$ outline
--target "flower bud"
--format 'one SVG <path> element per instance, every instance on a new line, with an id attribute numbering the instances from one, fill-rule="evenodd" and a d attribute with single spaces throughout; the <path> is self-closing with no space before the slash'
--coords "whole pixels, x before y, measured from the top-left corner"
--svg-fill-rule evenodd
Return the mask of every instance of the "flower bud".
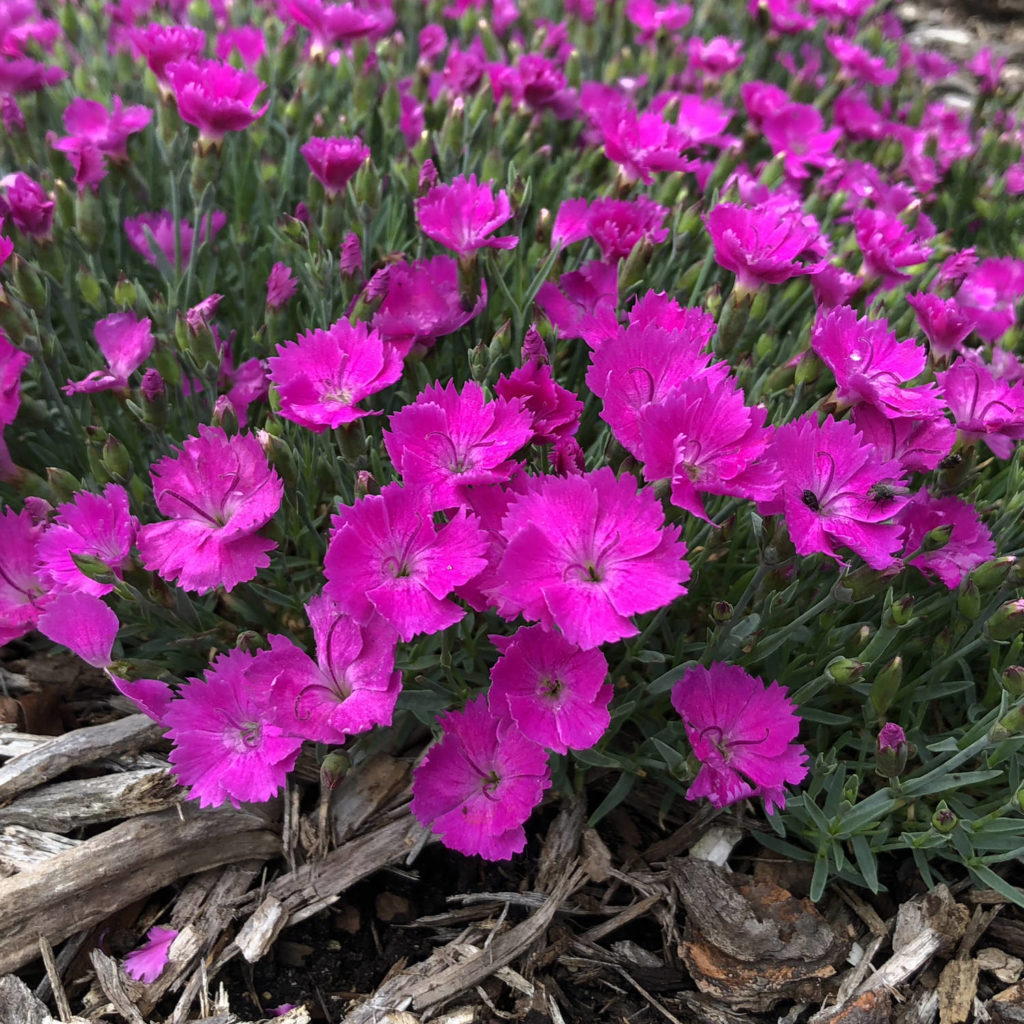
<path id="1" fill-rule="evenodd" d="M 981 593 L 987 593 L 996 589 L 1007 580 L 1011 572 L 1015 568 L 1016 560 L 1013 555 L 1006 555 L 985 562 L 970 573 L 970 579 L 974 582 Z"/>
<path id="2" fill-rule="evenodd" d="M 742 336 L 749 319 L 755 293 L 747 290 L 736 284 L 725 303 L 721 313 L 714 341 L 714 345 L 717 352 L 724 355 L 729 353 Z"/>
<path id="3" fill-rule="evenodd" d="M 722 600 L 713 602 L 711 610 L 711 615 L 713 620 L 718 623 L 725 623 L 730 621 L 733 617 L 734 610 L 732 605 L 728 601 Z"/>
<path id="4" fill-rule="evenodd" d="M 281 438 L 263 429 L 256 431 L 257 439 L 267 458 L 269 463 L 280 475 L 286 486 L 294 487 L 298 478 L 297 466 L 294 454 L 290 446 Z"/>
<path id="5" fill-rule="evenodd" d="M 794 381 L 798 386 L 813 384 L 819 379 L 824 365 L 818 355 L 812 351 L 808 351 L 803 354 L 795 368 L 794 375 Z"/>
<path id="6" fill-rule="evenodd" d="M 104 585 L 117 584 L 118 578 L 110 567 L 99 558 L 70 551 L 68 553 L 76 567 L 86 576 L 90 579 Z"/>
<path id="7" fill-rule="evenodd" d="M 23 301 L 34 310 L 40 313 L 46 309 L 46 289 L 43 281 L 34 267 L 15 253 L 13 257 L 13 270 L 14 282 Z"/>
<path id="8" fill-rule="evenodd" d="M 953 528 L 949 523 L 930 530 L 925 536 L 921 546 L 924 551 L 934 551 L 942 549 L 948 544 L 952 534 Z"/>
<path id="9" fill-rule="evenodd" d="M 381 490 L 380 485 L 372 474 L 367 470 L 362 470 L 357 473 L 354 486 L 355 498 L 357 501 L 369 494 L 370 495 L 379 495 Z"/>
<path id="10" fill-rule="evenodd" d="M 115 481 L 123 482 L 131 477 L 131 461 L 127 450 L 122 442 L 112 435 L 108 435 L 103 443 L 102 460 L 104 466 Z"/>
<path id="11" fill-rule="evenodd" d="M 987 623 L 987 630 L 990 637 L 995 640 L 1008 640 L 1013 638 L 1024 631 L 1024 599 L 1018 599 L 1004 603 L 992 616 Z"/>
<path id="12" fill-rule="evenodd" d="M 957 825 L 959 820 L 956 814 L 948 807 L 947 803 L 943 799 L 938 805 L 931 819 L 931 825 L 937 831 L 943 834 L 949 834 Z"/>
<path id="13" fill-rule="evenodd" d="M 47 481 L 54 496 L 59 502 L 68 502 L 73 500 L 76 494 L 84 489 L 80 481 L 68 471 L 58 467 L 48 467 L 46 471 Z"/>
<path id="14" fill-rule="evenodd" d="M 1024 696 L 1024 666 L 1018 665 L 1010 665 L 1001 673 L 1001 685 L 1012 697 L 1017 698 Z"/>
<path id="15" fill-rule="evenodd" d="M 903 729 L 894 723 L 886 723 L 879 732 L 876 745 L 876 773 L 885 778 L 896 778 L 904 772 L 911 749 L 911 745 L 907 743 Z"/>
<path id="16" fill-rule="evenodd" d="M 83 191 L 79 191 L 75 201 L 75 220 L 77 232 L 88 249 L 98 250 L 104 238 L 106 226 L 104 213 L 100 199 L 92 190 L 87 188 Z"/>
<path id="17" fill-rule="evenodd" d="M 827 664 L 825 671 L 832 679 L 838 683 L 846 685 L 853 683 L 863 676 L 866 666 L 861 660 L 844 657 L 837 657 Z"/>
<path id="18" fill-rule="evenodd" d="M 230 399 L 225 395 L 221 395 L 215 401 L 211 419 L 212 425 L 221 428 L 229 437 L 239 432 L 239 422 L 237 412 Z"/>
<path id="19" fill-rule="evenodd" d="M 320 770 L 321 787 L 326 790 L 333 791 L 351 768 L 351 759 L 342 750 L 332 750 L 321 763 Z"/>
<path id="20" fill-rule="evenodd" d="M 890 614 L 893 624 L 898 627 L 906 626 L 911 620 L 915 601 L 913 595 L 906 595 L 893 602 L 890 608 Z"/>
<path id="21" fill-rule="evenodd" d="M 236 637 L 235 644 L 235 648 L 249 653 L 253 653 L 263 648 L 263 639 L 260 634 L 252 630 L 245 629 L 239 632 Z"/>
<path id="22" fill-rule="evenodd" d="M 649 239 L 641 239 L 634 246 L 627 257 L 620 265 L 618 279 L 619 294 L 626 294 L 645 279 L 649 263 L 654 250 L 653 245 Z"/>
<path id="23" fill-rule="evenodd" d="M 150 367 L 143 375 L 139 391 L 140 393 L 144 421 L 159 429 L 163 428 L 167 423 L 168 403 L 166 388 L 162 377 L 158 370 Z"/>
<path id="24" fill-rule="evenodd" d="M 1018 735 L 1024 731 L 1024 706 L 1016 706 L 1008 711 L 993 728 L 989 736 L 995 743 L 1014 735 Z"/>
<path id="25" fill-rule="evenodd" d="M 979 589 L 976 583 L 968 577 L 959 589 L 958 598 L 958 610 L 963 617 L 973 622 L 981 612 L 981 597 Z"/>
<path id="26" fill-rule="evenodd" d="M 133 307 L 137 299 L 137 289 L 133 282 L 129 281 L 123 272 L 119 276 L 118 281 L 114 288 L 114 299 L 117 304 L 124 308 Z"/>
<path id="27" fill-rule="evenodd" d="M 869 692 L 869 699 L 878 719 L 882 719 L 895 698 L 901 685 L 903 672 L 902 657 L 897 655 L 876 675 Z"/>

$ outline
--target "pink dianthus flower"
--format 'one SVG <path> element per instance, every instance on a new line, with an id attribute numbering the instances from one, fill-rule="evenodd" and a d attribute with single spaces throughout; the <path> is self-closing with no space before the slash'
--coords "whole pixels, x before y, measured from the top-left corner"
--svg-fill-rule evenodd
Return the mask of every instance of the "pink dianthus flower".
<path id="1" fill-rule="evenodd" d="M 919 324 L 929 343 L 933 355 L 939 359 L 947 359 L 962 348 L 962 343 L 974 329 L 976 319 L 954 298 L 945 298 L 929 293 L 914 293 L 907 296 L 907 302 L 915 310 Z"/>
<path id="2" fill-rule="evenodd" d="M 266 304 L 268 308 L 277 309 L 285 305 L 296 293 L 298 286 L 298 282 L 289 266 L 281 262 L 275 262 L 268 277 L 267 284 L 267 299 Z"/>
<path id="3" fill-rule="evenodd" d="M 551 783 L 545 749 L 524 736 L 512 720 L 492 714 L 483 695 L 468 703 L 461 712 L 450 712 L 439 719 L 444 733 L 414 772 L 412 812 L 422 825 L 430 827 L 448 848 L 469 855 L 478 854 L 490 860 L 504 860 L 523 850 L 526 842 L 524 824 Z"/>
<path id="4" fill-rule="evenodd" d="M 508 481 L 515 467 L 513 457 L 532 437 L 531 415 L 518 399 L 487 401 L 481 385 L 468 381 L 459 392 L 450 380 L 444 388 L 438 382 L 424 389 L 413 402 L 394 413 L 384 436 L 385 447 L 395 467 L 409 487 L 421 490 L 432 509 L 445 509 L 461 505 L 467 485 Z"/>
<path id="5" fill-rule="evenodd" d="M 316 742 L 343 744 L 348 736 L 364 732 L 376 725 L 390 725 L 403 676 L 394 667 L 397 635 L 394 629 L 377 616 L 361 627 L 326 596 L 313 597 L 306 608 L 314 634 L 317 658 L 315 662 L 284 636 L 270 635 L 271 651 L 262 653 L 256 669 L 269 681 L 273 701 L 281 708 L 279 722 L 291 733 Z"/>
<path id="6" fill-rule="evenodd" d="M 535 300 L 563 339 L 581 338 L 592 348 L 597 348 L 605 341 L 616 336 L 619 326 L 616 313 L 618 305 L 618 273 L 616 265 L 600 260 L 591 260 L 578 270 L 561 275 L 557 284 L 544 281 Z"/>
<path id="7" fill-rule="evenodd" d="M 145 567 L 169 580 L 176 580 L 184 590 L 206 593 L 220 585 L 229 591 L 237 584 L 254 578 L 258 570 L 269 565 L 268 553 L 277 543 L 256 534 L 279 509 L 284 485 L 253 435 L 226 436 L 221 428 L 199 426 L 199 436 L 187 438 L 179 452 L 154 464 L 151 471 L 157 508 L 171 520 L 143 525 L 138 532 L 138 547 Z"/>
<path id="8" fill-rule="evenodd" d="M 229 61 L 233 53 L 237 52 L 243 65 L 250 70 L 254 69 L 267 50 L 266 39 L 262 30 L 257 25 L 243 25 L 223 29 L 219 32 L 216 42 L 216 56 L 223 61 Z"/>
<path id="9" fill-rule="evenodd" d="M 69 381 L 63 390 L 66 395 L 123 389 L 127 387 L 129 376 L 151 355 L 155 342 L 151 327 L 151 321 L 147 318 L 140 321 L 134 312 L 128 311 L 123 313 L 114 313 L 96 323 L 94 328 L 97 344 L 108 363 L 109 371 L 94 371 L 81 381 L 75 382 Z"/>
<path id="10" fill-rule="evenodd" d="M 124 229 L 131 246 L 152 265 L 158 266 L 156 253 L 161 253 L 173 269 L 175 262 L 175 231 L 173 219 L 167 210 L 125 218 Z M 199 245 L 215 235 L 227 224 L 227 217 L 222 211 L 216 210 L 202 219 L 199 225 Z M 195 227 L 183 218 L 180 222 L 180 239 L 182 259 L 187 262 L 194 242 Z M 153 235 L 153 244 L 149 241 L 146 229 Z"/>
<path id="11" fill-rule="evenodd" d="M 771 442 L 773 428 L 765 426 L 767 411 L 763 406 L 749 407 L 745 405 L 743 392 L 731 380 L 697 377 L 683 383 L 661 402 L 644 406 L 639 415 L 640 457 L 644 462 L 644 475 L 646 480 L 672 479 L 672 504 L 710 522 L 704 508 L 702 494 L 723 494 L 755 500 L 770 498 L 774 495 L 778 482 L 774 465 L 762 457 Z"/>
<path id="12" fill-rule="evenodd" d="M 38 539 L 43 527 L 34 522 L 28 508 L 18 513 L 8 507 L 0 511 L 0 645 L 23 636 L 35 627 L 40 615 L 53 596 L 36 573 Z"/>
<path id="13" fill-rule="evenodd" d="M 325 138 L 313 137 L 300 148 L 300 152 L 306 160 L 311 172 L 321 182 L 328 196 L 333 196 L 343 191 L 347 183 L 370 157 L 371 151 L 358 136 L 353 138 L 337 137 Z"/>
<path id="14" fill-rule="evenodd" d="M 520 614 L 550 630 L 558 629 L 572 643 L 586 650 L 638 633 L 630 617 L 663 607 L 685 593 L 690 573 L 678 528 L 665 525 L 662 507 L 649 490 L 638 491 L 635 479 L 627 474 L 617 480 L 611 468 L 603 467 L 595 472 L 562 478 L 547 476 L 530 482 L 528 492 L 514 496 L 502 521 L 501 532 L 507 543 L 490 596 L 506 619 Z"/>
<path id="15" fill-rule="evenodd" d="M 996 547 L 990 530 L 980 519 L 976 508 L 952 494 L 936 498 L 921 490 L 911 497 L 896 519 L 904 526 L 903 550 L 905 554 L 917 551 L 930 531 L 939 527 L 952 526 L 952 532 L 947 543 L 936 550 L 922 552 L 908 562 L 924 572 L 935 574 L 949 590 L 956 589 L 973 569 L 996 555 Z"/>
<path id="16" fill-rule="evenodd" d="M 1024 437 L 1024 384 L 1009 385 L 1005 380 L 996 377 L 989 366 L 978 361 L 958 359 L 946 370 L 936 374 L 936 379 L 961 436 L 970 442 L 982 439 L 998 458 L 1007 459 L 1011 457 L 1015 441 Z"/>
<path id="17" fill-rule="evenodd" d="M 669 210 L 642 194 L 633 200 L 620 200 L 609 198 L 600 198 L 591 203 L 588 215 L 588 230 L 601 250 L 603 260 L 613 262 L 629 255 L 635 245 L 642 241 L 657 244 L 665 240 L 669 230 L 662 225 Z"/>
<path id="18" fill-rule="evenodd" d="M 269 102 L 258 110 L 252 109 L 257 97 L 266 86 L 255 74 L 237 69 L 216 59 L 198 60 L 187 59 L 169 64 L 165 70 L 171 83 L 182 120 L 198 128 L 201 148 L 219 145 L 227 132 L 244 130 L 266 112 Z"/>
<path id="19" fill-rule="evenodd" d="M 112 663 L 112 649 L 119 627 L 118 617 L 101 598 L 81 591 L 65 591 L 57 594 L 40 616 L 36 628 L 50 640 L 66 647 L 88 664 L 99 669 L 108 668 Z"/>
<path id="20" fill-rule="evenodd" d="M 457 263 L 451 257 L 437 256 L 407 264 L 395 264 L 388 267 L 383 300 L 371 321 L 373 327 L 403 358 L 415 344 L 430 346 L 438 339 L 459 330 L 482 312 L 487 302 L 486 282 L 481 281 L 481 296 L 470 310 L 464 310 L 460 302 Z"/>
<path id="21" fill-rule="evenodd" d="M 832 152 L 842 133 L 840 128 L 825 129 L 820 112 L 813 106 L 792 102 L 765 117 L 763 128 L 764 136 L 783 162 L 787 175 L 798 180 L 806 179 L 810 174 L 809 168 L 826 168 L 836 159 Z"/>
<path id="22" fill-rule="evenodd" d="M 124 488 L 116 484 L 109 484 L 100 495 L 82 492 L 75 495 L 74 501 L 60 505 L 53 521 L 45 530 L 38 543 L 39 575 L 61 590 L 82 592 L 97 596 L 108 594 L 115 588 L 113 583 L 100 583 L 84 574 L 74 562 L 72 555 L 89 557 L 104 562 L 118 577 L 128 564 L 138 525 L 136 518 L 130 514 L 128 496 Z"/>
<path id="23" fill-rule="evenodd" d="M 706 796 L 714 807 L 723 807 L 749 797 L 763 797 L 768 814 L 785 807 L 785 784 L 796 785 L 807 776 L 807 748 L 795 742 L 800 723 L 786 688 L 774 682 L 766 688 L 762 680 L 733 665 L 714 663 L 709 667 L 690 667 L 672 691 L 672 705 L 682 717 L 693 752 L 703 764 L 686 795 L 691 800 Z"/>
<path id="24" fill-rule="evenodd" d="M 852 423 L 828 417 L 819 425 L 815 414 L 811 414 L 777 428 L 769 454 L 778 467 L 781 485 L 774 499 L 757 503 L 760 514 L 783 514 L 797 553 L 804 556 L 819 552 L 843 562 L 834 545 L 846 546 L 861 556 L 874 569 L 885 569 L 894 564 L 893 554 L 900 545 L 902 526 L 889 522 L 907 502 L 901 465 L 894 461 L 883 462 Z"/>
<path id="25" fill-rule="evenodd" d="M 42 240 L 50 240 L 56 203 L 45 189 L 26 174 L 20 172 L 3 179 L 0 184 L 6 186 L 6 195 L 0 203 L 0 211 L 6 208 L 16 228 L 24 235 Z"/>
<path id="26" fill-rule="evenodd" d="M 905 280 L 909 280 L 910 275 L 903 272 L 903 268 L 924 263 L 932 256 L 932 249 L 923 243 L 897 217 L 880 210 L 861 208 L 852 215 L 856 238 L 864 257 L 864 270 L 868 275 L 881 277 L 883 288 L 890 288 Z"/>
<path id="27" fill-rule="evenodd" d="M 281 415 L 318 433 L 352 422 L 370 413 L 357 407 L 358 403 L 400 379 L 403 367 L 402 357 L 396 348 L 384 342 L 379 333 L 363 323 L 352 324 L 343 318 L 326 330 L 318 329 L 299 335 L 298 339 L 277 346 L 277 354 L 268 360 L 271 381 L 277 389 L 281 402 Z"/>
<path id="28" fill-rule="evenodd" d="M 717 264 L 736 274 L 738 288 L 756 290 L 764 284 L 778 284 L 796 276 L 815 273 L 823 267 L 827 249 L 819 225 L 813 216 L 804 212 L 799 205 L 783 197 L 773 198 L 754 206 L 720 202 L 705 215 L 705 224 L 711 237 Z"/>
<path id="29" fill-rule="evenodd" d="M 500 189 L 495 197 L 493 180 L 479 184 L 475 175 L 457 177 L 450 185 L 437 185 L 416 202 L 416 212 L 423 234 L 464 257 L 482 247 L 509 249 L 517 247 L 519 236 L 488 237 L 512 217 L 511 203 L 506 192 Z"/>
<path id="30" fill-rule="evenodd" d="M 507 376 L 501 375 L 495 383 L 494 388 L 496 394 L 505 401 L 522 400 L 523 406 L 532 418 L 532 436 L 529 443 L 542 444 L 551 444 L 559 437 L 570 436 L 576 432 L 583 409 L 583 402 L 572 392 L 558 384 L 553 377 L 551 365 L 531 358 Z"/>
<path id="31" fill-rule="evenodd" d="M 441 527 L 435 525 L 431 510 L 418 488 L 402 488 L 398 483 L 385 486 L 379 495 L 367 495 L 351 507 L 344 508 L 332 520 L 332 531 L 325 559 L 325 593 L 360 624 L 367 624 L 375 612 L 392 625 L 406 643 L 419 633 L 435 633 L 460 621 L 466 612 L 447 597 L 457 587 L 468 582 L 486 567 L 487 538 L 474 515 L 469 517 L 462 507 Z"/>
<path id="32" fill-rule="evenodd" d="M 695 161 L 680 154 L 690 141 L 683 129 L 666 121 L 658 111 L 639 112 L 627 103 L 604 105 L 597 117 L 596 125 L 608 159 L 620 165 L 622 177 L 628 182 L 640 180 L 647 184 L 653 183 L 653 173 L 669 171 L 685 171 L 693 168 Z"/>
<path id="33" fill-rule="evenodd" d="M 169 25 L 152 23 L 142 28 L 129 29 L 129 37 L 157 79 L 162 95 L 169 96 L 173 91 L 167 70 L 169 64 L 197 57 L 205 49 L 206 35 L 202 29 L 181 24 Z"/>
<path id="34" fill-rule="evenodd" d="M 882 462 L 898 460 L 907 472 L 927 472 L 935 469 L 954 447 L 957 435 L 956 427 L 943 414 L 927 418 L 915 417 L 893 417 L 871 403 L 857 403 L 851 413 L 853 422 L 867 443 L 875 447 L 877 458 Z"/>
<path id="35" fill-rule="evenodd" d="M 912 339 L 900 342 L 885 321 L 867 317 L 859 318 L 852 308 L 843 306 L 817 316 L 811 336 L 813 350 L 833 373 L 837 383 L 836 398 L 847 406 L 863 400 L 876 406 L 887 415 L 930 418 L 942 412 L 942 404 L 934 385 L 903 387 L 923 371 L 927 356 L 922 346 Z"/>
<path id="36" fill-rule="evenodd" d="M 221 805 L 229 800 L 236 807 L 245 802 L 266 802 L 285 784 L 287 773 L 293 767 L 303 740 L 286 734 L 278 722 L 278 710 L 263 676 L 250 677 L 260 656 L 237 648 L 214 659 L 203 679 L 191 679 L 178 698 L 170 702 L 162 718 L 174 747 L 169 756 L 178 783 L 189 788 L 188 798 L 198 799 L 201 807 Z"/>
<path id="37" fill-rule="evenodd" d="M 513 719 L 526 738 L 564 755 L 570 749 L 586 749 L 598 742 L 610 723 L 609 704 L 613 694 L 612 684 L 607 682 L 608 664 L 599 650 L 583 651 L 559 634 L 535 626 L 520 628 L 512 637 L 490 636 L 501 655 L 490 672 L 492 683 L 487 697 L 492 713 Z"/>

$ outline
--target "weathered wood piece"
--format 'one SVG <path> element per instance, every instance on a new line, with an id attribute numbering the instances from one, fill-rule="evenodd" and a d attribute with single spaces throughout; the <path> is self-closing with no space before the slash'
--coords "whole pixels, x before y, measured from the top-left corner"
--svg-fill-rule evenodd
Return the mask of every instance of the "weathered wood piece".
<path id="1" fill-rule="evenodd" d="M 34 866 L 80 845 L 82 841 L 67 838 L 53 833 L 16 825 L 0 828 L 0 872 L 12 874 Z"/>
<path id="2" fill-rule="evenodd" d="M 52 742 L 55 737 L 49 736 L 32 734 L 18 731 L 17 725 L 0 723 L 0 758 L 11 758 L 29 752 L 44 743 Z"/>
<path id="3" fill-rule="evenodd" d="M 21 980 L 12 975 L 0 976 L 0 1024 L 62 1024 L 51 1016 L 45 1005 L 38 1000 Z M 69 1019 L 65 1024 L 90 1024 L 85 1018 L 76 1016 Z"/>
<path id="4" fill-rule="evenodd" d="M 0 971 L 12 971 L 37 957 L 40 934 L 53 944 L 100 921 L 118 909 L 184 876 L 244 859 L 272 857 L 280 851 L 279 838 L 266 828 L 266 820 L 255 813 L 228 808 L 200 809 L 187 805 L 174 810 L 134 818 L 16 875 L 0 881 Z"/>
<path id="5" fill-rule="evenodd" d="M 57 833 L 65 833 L 84 826 L 151 813 L 176 805 L 184 799 L 184 793 L 165 767 L 118 773 L 105 776 L 54 783 L 25 793 L 0 810 L 0 825 L 27 825 Z"/>
<path id="6" fill-rule="evenodd" d="M 126 751 L 139 750 L 158 741 L 165 729 L 145 715 L 137 714 L 111 722 L 75 730 L 35 746 L 32 750 L 13 758 L 0 768 L 0 803 L 6 803 L 19 794 L 59 776 L 73 767 Z"/>

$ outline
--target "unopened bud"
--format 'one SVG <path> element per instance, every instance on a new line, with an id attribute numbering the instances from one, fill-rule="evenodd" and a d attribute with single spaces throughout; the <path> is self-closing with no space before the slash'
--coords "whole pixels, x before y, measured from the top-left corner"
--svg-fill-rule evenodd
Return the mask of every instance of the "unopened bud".
<path id="1" fill-rule="evenodd" d="M 381 491 L 380 485 L 374 476 L 367 470 L 361 470 L 356 475 L 354 488 L 355 494 L 355 500 L 359 500 L 367 495 L 379 495 Z"/>
<path id="2" fill-rule="evenodd" d="M 77 493 L 84 489 L 81 482 L 68 471 L 58 467 L 48 467 L 46 471 L 47 481 L 54 496 L 59 502 L 67 502 L 72 501 Z"/>
<path id="3" fill-rule="evenodd" d="M 995 743 L 1014 735 L 1018 735 L 1024 732 L 1024 706 L 1017 706 L 1009 710 L 993 728 L 989 736 Z"/>
<path id="4" fill-rule="evenodd" d="M 1007 580 L 1015 566 L 1016 560 L 1013 555 L 1006 555 L 985 562 L 970 574 L 970 579 L 974 582 L 981 593 L 987 593 L 996 589 Z"/>
<path id="5" fill-rule="evenodd" d="M 341 750 L 334 750 L 327 754 L 320 766 L 320 777 L 322 789 L 333 791 L 343 779 L 351 767 L 351 758 Z"/>
<path id="6" fill-rule="evenodd" d="M 1001 685 L 1012 697 L 1017 698 L 1024 696 L 1024 666 L 1018 665 L 1012 665 L 1004 669 L 1001 675 Z"/>
<path id="7" fill-rule="evenodd" d="M 237 412 L 227 395 L 220 395 L 215 402 L 212 414 L 212 425 L 223 429 L 226 435 L 232 436 L 238 433 L 239 423 Z"/>
<path id="8" fill-rule="evenodd" d="M 266 430 L 258 430 L 256 434 L 257 439 L 267 458 L 269 463 L 279 474 L 286 485 L 293 486 L 297 483 L 298 476 L 296 462 L 292 449 L 283 439 L 270 433 Z"/>
<path id="9" fill-rule="evenodd" d="M 105 235 L 106 223 L 102 204 L 98 196 L 91 189 L 87 188 L 83 191 L 79 191 L 75 201 L 75 220 L 77 233 L 88 249 L 97 250 L 101 245 Z"/>
<path id="10" fill-rule="evenodd" d="M 925 536 L 921 544 L 923 551 L 935 551 L 943 548 L 948 544 L 952 534 L 953 528 L 949 523 L 930 530 Z"/>
<path id="11" fill-rule="evenodd" d="M 134 305 L 137 299 L 137 289 L 133 282 L 129 281 L 122 271 L 114 288 L 114 301 L 123 308 L 130 307 Z"/>
<path id="12" fill-rule="evenodd" d="M 903 665 L 901 656 L 896 656 L 876 675 L 869 692 L 869 699 L 878 719 L 883 719 L 896 696 L 902 683 Z"/>
<path id="13" fill-rule="evenodd" d="M 913 595 L 904 595 L 904 596 L 892 602 L 890 612 L 892 623 L 898 627 L 906 626 L 911 620 L 915 601 Z"/>
<path id="14" fill-rule="evenodd" d="M 931 824 L 934 829 L 940 833 L 947 834 L 953 830 L 957 825 L 959 820 L 957 816 L 949 807 L 947 803 L 943 800 L 938 805 L 931 819 Z"/>
<path id="15" fill-rule="evenodd" d="M 734 610 L 732 605 L 728 601 L 720 600 L 714 602 L 711 610 L 712 618 L 719 623 L 725 623 L 730 621 L 733 617 Z"/>
<path id="16" fill-rule="evenodd" d="M 628 294 L 630 290 L 641 283 L 647 275 L 647 269 L 654 250 L 652 242 L 648 239 L 643 238 L 634 245 L 627 258 L 620 264 L 618 279 L 619 294 Z"/>
<path id="17" fill-rule="evenodd" d="M 832 679 L 838 683 L 846 685 L 853 683 L 862 677 L 866 668 L 865 664 L 859 660 L 845 657 L 839 657 L 832 660 L 826 667 L 826 672 Z"/>
<path id="18" fill-rule="evenodd" d="M 991 638 L 997 640 L 1008 640 L 1013 638 L 1024 631 L 1024 598 L 1004 603 L 992 616 L 987 623 L 987 630 Z"/>
<path id="19" fill-rule="evenodd" d="M 973 622 L 981 612 L 981 595 L 977 585 L 972 579 L 967 578 L 960 588 L 958 595 L 958 610 L 963 617 Z"/>
<path id="20" fill-rule="evenodd" d="M 252 630 L 242 630 L 236 635 L 235 648 L 251 654 L 263 648 L 263 639 L 260 634 Z"/>
<path id="21" fill-rule="evenodd" d="M 904 772 L 911 749 L 911 745 L 907 743 L 905 734 L 902 728 L 894 723 L 886 723 L 879 732 L 876 744 L 876 773 L 885 778 L 896 778 Z"/>
<path id="22" fill-rule="evenodd" d="M 535 361 L 541 364 L 547 364 L 549 360 L 546 342 L 535 325 L 531 325 L 526 332 L 523 342 L 521 353 L 521 360 L 524 365 L 531 361 Z"/>
<path id="23" fill-rule="evenodd" d="M 88 578 L 103 585 L 112 585 L 117 583 L 118 579 L 110 566 L 98 558 L 92 556 L 80 554 L 69 550 L 68 553 L 76 567 Z"/>
<path id="24" fill-rule="evenodd" d="M 166 388 L 163 378 L 158 370 L 150 367 L 143 375 L 140 387 L 143 413 L 143 419 L 159 429 L 163 428 L 167 423 L 168 401 Z"/>
<path id="25" fill-rule="evenodd" d="M 118 481 L 125 481 L 131 477 L 131 461 L 127 449 L 119 439 L 112 435 L 108 435 L 103 443 L 102 460 L 103 464 L 110 474 L 112 478 Z"/>
<path id="26" fill-rule="evenodd" d="M 13 274 L 15 284 L 22 299 L 26 304 L 37 312 L 43 312 L 46 307 L 46 287 L 36 268 L 16 254 L 13 257 Z"/>
<path id="27" fill-rule="evenodd" d="M 802 356 L 794 371 L 794 380 L 797 385 L 807 385 L 814 384 L 819 378 L 824 367 L 823 362 L 815 352 L 807 351 Z"/>

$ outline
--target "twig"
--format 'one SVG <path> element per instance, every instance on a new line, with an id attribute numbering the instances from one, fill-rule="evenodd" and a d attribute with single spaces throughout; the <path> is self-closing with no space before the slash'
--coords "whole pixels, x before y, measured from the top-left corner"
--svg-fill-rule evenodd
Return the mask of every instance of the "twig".
<path id="1" fill-rule="evenodd" d="M 625 968 L 617 967 L 618 973 L 637 990 L 644 999 L 645 999 L 669 1021 L 673 1024 L 682 1024 L 682 1022 L 676 1017 L 662 1004 L 641 986 L 629 973 Z"/>
<path id="2" fill-rule="evenodd" d="M 72 1018 L 70 1006 L 55 960 L 52 946 L 44 936 L 39 937 L 39 946 L 49 982 L 61 1021 L 67 1024 Z"/>

